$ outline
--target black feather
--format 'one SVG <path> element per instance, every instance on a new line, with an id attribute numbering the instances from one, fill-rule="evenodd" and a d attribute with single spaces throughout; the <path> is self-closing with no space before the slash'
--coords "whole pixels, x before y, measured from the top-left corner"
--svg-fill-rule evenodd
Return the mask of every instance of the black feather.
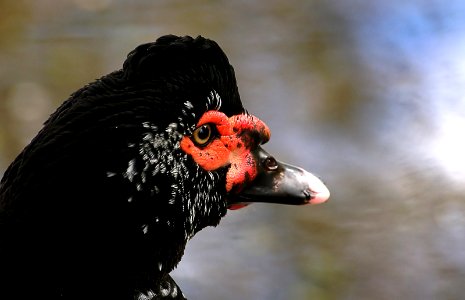
<path id="1" fill-rule="evenodd" d="M 168 274 L 182 258 L 186 241 L 199 230 L 208 225 L 216 225 L 226 212 L 226 203 L 220 196 L 224 191 L 225 170 L 207 172 L 196 166 L 192 160 L 177 149 L 180 136 L 191 132 L 197 120 L 206 109 L 208 96 L 215 90 L 221 97 L 221 111 L 229 115 L 243 112 L 233 69 L 224 53 L 215 42 L 201 37 L 194 38 L 169 35 L 159 38 L 156 42 L 140 45 L 128 55 L 122 69 L 109 74 L 77 91 L 52 114 L 38 134 L 7 169 L 0 185 L 0 299 L 32 298 L 45 299 L 135 299 L 146 296 L 155 299 L 176 295 L 173 299 L 183 299 L 182 293 Z"/>

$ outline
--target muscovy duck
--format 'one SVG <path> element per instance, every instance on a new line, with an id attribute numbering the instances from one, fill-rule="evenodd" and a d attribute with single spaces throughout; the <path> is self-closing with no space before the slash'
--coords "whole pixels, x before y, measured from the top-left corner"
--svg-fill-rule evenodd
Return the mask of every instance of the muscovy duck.
<path id="1" fill-rule="evenodd" d="M 241 102 L 233 69 L 224 53 L 214 41 L 200 37 L 168 35 L 139 46 L 128 55 L 122 69 L 109 74 L 78 90 L 53 113 L 36 136 L 7 169 L 1 181 L 0 194 L 0 299 L 186 299 L 169 274 L 181 260 L 187 241 L 205 226 L 216 226 L 229 209 L 239 209 L 255 201 L 298 205 L 322 203 L 329 198 L 329 191 L 317 177 L 301 169 L 277 161 L 260 147 L 270 139 L 270 130 L 260 119 L 246 112 Z"/>

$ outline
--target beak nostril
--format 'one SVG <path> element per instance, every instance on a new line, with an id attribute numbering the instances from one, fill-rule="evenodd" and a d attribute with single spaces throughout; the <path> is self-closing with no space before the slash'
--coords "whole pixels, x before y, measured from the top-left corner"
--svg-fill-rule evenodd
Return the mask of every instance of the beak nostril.
<path id="1" fill-rule="evenodd" d="M 266 157 L 263 163 L 266 170 L 269 171 L 273 171 L 277 169 L 278 168 L 278 164 L 276 160 L 273 156 L 269 156 L 267 157 Z"/>

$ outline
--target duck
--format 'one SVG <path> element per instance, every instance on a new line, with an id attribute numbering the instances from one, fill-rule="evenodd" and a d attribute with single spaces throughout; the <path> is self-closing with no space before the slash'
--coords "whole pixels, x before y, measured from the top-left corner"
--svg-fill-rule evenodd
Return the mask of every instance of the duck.
<path id="1" fill-rule="evenodd" d="M 181 262 L 187 242 L 198 232 L 208 226 L 217 226 L 229 210 L 237 210 L 256 202 L 295 205 L 319 204 L 327 201 L 330 195 L 328 188 L 318 177 L 303 169 L 278 161 L 261 147 L 270 139 L 270 130 L 264 122 L 243 107 L 239 93 L 234 70 L 224 52 L 215 41 L 202 37 L 166 35 L 137 47 L 129 53 L 121 68 L 102 77 L 77 90 L 52 113 L 41 129 L 6 170 L 0 184 L 0 299 L 36 298 L 41 299 L 187 299 L 169 273 Z"/>

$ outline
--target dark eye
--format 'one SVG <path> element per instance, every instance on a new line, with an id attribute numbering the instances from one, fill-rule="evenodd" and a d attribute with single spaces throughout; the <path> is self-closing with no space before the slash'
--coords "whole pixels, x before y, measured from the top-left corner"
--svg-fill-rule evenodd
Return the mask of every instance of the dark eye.
<path id="1" fill-rule="evenodd" d="M 198 146 L 205 146 L 211 141 L 214 136 L 213 132 L 214 130 L 212 125 L 210 124 L 204 124 L 195 129 L 193 133 L 193 139 L 194 143 Z"/>

